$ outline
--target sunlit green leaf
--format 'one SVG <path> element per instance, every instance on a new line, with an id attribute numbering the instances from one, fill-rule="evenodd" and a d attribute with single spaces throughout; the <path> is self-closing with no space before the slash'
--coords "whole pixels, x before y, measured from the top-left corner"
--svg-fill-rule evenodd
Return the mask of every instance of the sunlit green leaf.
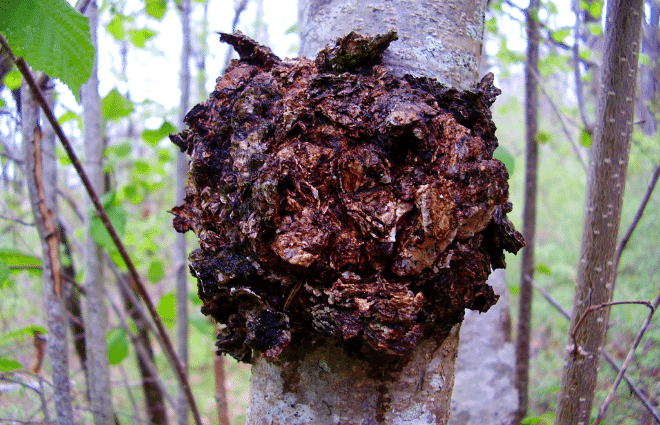
<path id="1" fill-rule="evenodd" d="M 21 369 L 24 368 L 22 364 L 16 360 L 11 358 L 0 357 L 0 372 L 8 372 Z"/>
<path id="2" fill-rule="evenodd" d="M 509 284 L 508 287 L 509 290 L 512 295 L 519 295 L 520 291 L 520 290 L 519 286 L 513 284 Z"/>
<path id="3" fill-rule="evenodd" d="M 110 146 L 105 149 L 104 156 L 109 157 L 125 158 L 131 153 L 132 149 L 132 144 L 129 142 L 125 142 Z"/>
<path id="4" fill-rule="evenodd" d="M 173 293 L 169 293 L 162 296 L 158 304 L 157 309 L 158 314 L 162 320 L 164 324 L 170 326 L 174 325 L 176 317 L 176 305 L 175 296 Z"/>
<path id="5" fill-rule="evenodd" d="M 536 268 L 539 272 L 543 274 L 550 275 L 551 273 L 549 266 L 543 263 L 539 263 Z"/>
<path id="6" fill-rule="evenodd" d="M 508 149 L 501 145 L 494 151 L 493 157 L 501 161 L 506 167 L 508 171 L 510 176 L 513 175 L 515 168 L 515 160 L 513 156 Z"/>
<path id="7" fill-rule="evenodd" d="M 133 103 L 119 93 L 119 91 L 115 88 L 108 93 L 102 100 L 102 115 L 104 119 L 113 121 L 128 116 L 134 109 Z"/>
<path id="8" fill-rule="evenodd" d="M 142 132 L 142 137 L 145 141 L 151 145 L 154 145 L 172 133 L 176 133 L 177 131 L 176 127 L 168 121 L 164 121 L 162 125 L 158 129 L 152 130 L 147 129 Z"/>
<path id="9" fill-rule="evenodd" d="M 0 97 L 0 108 L 4 108 L 6 104 L 5 103 L 4 99 L 1 99 Z"/>
<path id="10" fill-rule="evenodd" d="M 108 24 L 106 28 L 107 30 L 116 40 L 121 41 L 125 39 L 126 35 L 126 31 L 125 24 L 126 20 L 123 15 L 118 14 L 114 16 Z"/>
<path id="11" fill-rule="evenodd" d="M 24 270 L 27 270 L 31 274 L 38 276 L 41 276 L 41 268 L 42 262 L 40 258 L 26 254 L 14 249 L 4 249 L 0 251 L 0 259 L 9 266 L 13 266 L 17 267 L 11 270 L 13 273 L 17 273 L 23 270 L 19 266 L 27 266 Z"/>
<path id="12" fill-rule="evenodd" d="M 567 37 L 571 34 L 572 30 L 570 27 L 564 27 L 566 28 L 561 28 L 554 31 L 552 31 L 551 36 L 554 41 L 561 43 L 565 42 L 566 37 Z"/>
<path id="13" fill-rule="evenodd" d="M 585 147 L 591 147 L 592 141 L 592 136 L 589 132 L 584 129 L 582 129 L 580 133 L 580 144 Z"/>
<path id="14" fill-rule="evenodd" d="M 544 144 L 550 141 L 551 138 L 549 133 L 543 131 L 538 131 L 536 139 L 538 144 Z"/>
<path id="15" fill-rule="evenodd" d="M 9 268 L 7 264 L 4 261 L 0 260 L 0 287 L 2 287 L 4 283 L 9 277 Z"/>
<path id="16" fill-rule="evenodd" d="M 7 39 L 15 55 L 24 57 L 31 67 L 46 72 L 50 77 L 58 78 L 70 88 L 74 95 L 78 99 L 80 87 L 90 78 L 94 59 L 94 48 L 91 41 L 88 19 L 75 10 L 64 0 L 14 0 L 0 2 L 0 30 Z"/>
<path id="17" fill-rule="evenodd" d="M 108 333 L 106 338 L 109 363 L 114 366 L 118 364 L 127 357 L 129 350 L 129 344 L 127 335 L 123 328 L 115 328 Z"/>
<path id="18" fill-rule="evenodd" d="M 135 169 L 136 173 L 141 174 L 149 174 L 150 170 L 151 167 L 150 167 L 149 163 L 143 160 L 139 160 L 135 162 Z"/>
<path id="19" fill-rule="evenodd" d="M 4 78 L 4 84 L 8 89 L 13 90 L 20 88 L 22 81 L 22 75 L 19 71 L 15 70 L 6 74 Z"/>
<path id="20" fill-rule="evenodd" d="M 602 35 L 603 35 L 603 28 L 600 22 L 590 22 L 586 24 L 586 26 L 587 30 L 594 36 L 598 37 Z"/>
<path id="21" fill-rule="evenodd" d="M 285 34 L 297 34 L 298 32 L 298 26 L 296 22 L 295 24 L 291 25 L 285 32 Z"/>
<path id="22" fill-rule="evenodd" d="M 164 16 L 167 10 L 167 2 L 164 0 L 145 0 L 145 10 L 148 15 L 160 21 Z"/>
<path id="23" fill-rule="evenodd" d="M 157 34 L 155 31 L 145 28 L 146 29 L 133 30 L 129 30 L 129 38 L 132 44 L 139 48 L 144 48 L 147 40 L 153 37 Z"/>
<path id="24" fill-rule="evenodd" d="M 43 326 L 35 325 L 29 325 L 14 331 L 8 332 L 0 335 L 0 340 L 5 341 L 11 339 L 17 339 L 22 342 L 26 336 L 31 336 L 35 333 L 42 334 L 47 334 L 47 330 Z"/>
<path id="25" fill-rule="evenodd" d="M 58 119 L 59 124 L 63 124 L 69 121 L 76 121 L 81 127 L 82 125 L 82 120 L 79 114 L 77 114 L 70 110 L 66 110 L 66 112 L 61 115 Z"/>
<path id="26" fill-rule="evenodd" d="M 165 268 L 163 262 L 160 260 L 154 260 L 149 264 L 148 275 L 149 281 L 154 284 L 160 282 L 165 276 Z"/>

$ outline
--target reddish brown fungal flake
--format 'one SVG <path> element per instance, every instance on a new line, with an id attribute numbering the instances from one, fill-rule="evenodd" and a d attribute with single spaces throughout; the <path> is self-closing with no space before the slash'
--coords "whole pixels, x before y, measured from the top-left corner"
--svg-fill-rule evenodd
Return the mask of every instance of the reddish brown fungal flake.
<path id="1" fill-rule="evenodd" d="M 499 299 L 485 282 L 492 268 L 505 267 L 503 250 L 516 253 L 524 242 L 505 216 L 512 209 L 508 199 L 508 174 L 503 164 L 491 157 L 497 145 L 489 108 L 498 92 L 490 74 L 468 92 L 444 87 L 433 80 L 409 77 L 395 78 L 377 60 L 394 36 L 372 39 L 353 34 L 320 53 L 317 60 L 280 60 L 268 49 L 238 33 L 221 37 L 237 49 L 242 59 L 232 63 L 207 101 L 193 108 L 186 117 L 189 129 L 170 138 L 192 157 L 185 203 L 172 209 L 176 231 L 194 230 L 201 246 L 190 255 L 192 274 L 197 278 L 203 313 L 226 325 L 218 335 L 218 351 L 248 362 L 254 349 L 266 356 L 278 356 L 289 343 L 312 343 L 319 338 L 334 337 L 345 342 L 347 348 L 369 354 L 406 355 L 425 334 L 441 332 L 462 319 L 464 308 L 486 311 Z"/>

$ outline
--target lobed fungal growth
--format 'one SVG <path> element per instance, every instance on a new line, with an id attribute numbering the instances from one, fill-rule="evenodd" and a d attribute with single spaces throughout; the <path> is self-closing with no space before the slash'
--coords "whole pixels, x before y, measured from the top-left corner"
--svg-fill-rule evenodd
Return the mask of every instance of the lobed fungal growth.
<path id="1" fill-rule="evenodd" d="M 503 249 L 515 253 L 525 244 L 505 215 L 513 208 L 509 202 L 506 166 L 491 156 L 498 144 L 489 108 L 500 91 L 494 87 L 492 73 L 467 92 L 445 87 L 430 78 L 393 77 L 378 59 L 397 34 L 368 38 L 352 33 L 319 53 L 315 62 L 307 59 L 283 60 L 240 33 L 221 35 L 221 40 L 232 45 L 242 58 L 232 63 L 206 102 L 196 106 L 185 116 L 188 129 L 170 139 L 191 158 L 185 203 L 172 209 L 177 232 L 195 231 L 201 247 L 190 254 L 190 272 L 197 278 L 203 313 L 225 325 L 218 335 L 218 350 L 248 363 L 254 351 L 268 357 L 278 356 L 289 343 L 312 343 L 329 336 L 344 342 L 345 348 L 369 355 L 406 356 L 425 334 L 440 335 L 463 318 L 465 308 L 486 312 L 499 298 L 486 282 L 492 268 L 505 268 Z"/>

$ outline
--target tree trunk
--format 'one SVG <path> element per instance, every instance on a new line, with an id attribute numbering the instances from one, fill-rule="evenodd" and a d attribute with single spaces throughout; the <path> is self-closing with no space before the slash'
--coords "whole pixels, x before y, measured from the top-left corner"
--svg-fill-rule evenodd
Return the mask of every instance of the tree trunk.
<path id="1" fill-rule="evenodd" d="M 564 369 L 555 424 L 560 425 L 589 423 L 594 393 L 596 387 L 600 354 L 604 344 L 609 316 L 609 308 L 603 308 L 591 313 L 575 328 L 588 308 L 611 301 L 613 288 L 614 262 L 633 124 L 634 99 L 643 8 L 643 0 L 613 0 L 608 2 L 605 51 L 592 156 L 586 201 L 586 209 L 572 318 L 569 337 L 569 351 Z"/>
<path id="2" fill-rule="evenodd" d="M 104 281 L 101 249 L 92 238 L 90 228 L 92 216 L 87 216 L 86 221 L 85 261 L 84 286 L 86 291 L 85 304 L 85 327 L 90 405 L 94 418 L 95 425 L 112 425 L 114 420 L 109 373 L 109 365 L 106 341 L 107 314 L 104 299 Z M 84 141 L 85 153 L 85 169 L 89 178 L 97 193 L 103 193 L 104 184 L 103 159 L 103 134 L 98 86 L 97 67 L 98 53 L 96 53 L 94 67 L 91 78 L 81 89 L 81 100 L 83 107 Z M 98 24 L 98 11 L 96 2 L 92 1 L 85 12 L 90 21 L 90 29 L 94 45 L 98 47 L 96 32 Z M 88 208 L 93 209 L 92 203 L 88 201 Z"/>
<path id="3" fill-rule="evenodd" d="M 185 374 L 188 374 L 188 313 L 187 309 L 188 301 L 188 276 L 186 242 L 186 235 L 182 233 L 177 233 L 174 254 L 174 263 L 176 267 L 176 312 L 177 334 L 177 353 Z M 185 113 L 189 109 L 190 85 L 190 72 L 189 65 L 191 54 L 190 10 L 191 6 L 190 0 L 181 0 L 179 5 L 182 28 L 182 44 L 179 85 L 181 92 L 179 110 L 178 125 L 182 126 Z M 188 172 L 188 158 L 183 152 L 177 152 L 175 198 L 177 203 L 183 202 Z M 188 403 L 185 391 L 180 387 L 177 404 L 177 424 L 182 425 L 188 425 Z"/>
<path id="4" fill-rule="evenodd" d="M 375 423 L 402 424 L 406 423 L 429 424 L 446 424 L 448 420 L 460 326 L 456 325 L 439 347 L 433 339 L 424 340 L 412 352 L 409 363 L 385 380 L 369 375 L 373 365 L 349 356 L 331 340 L 321 345 L 300 350 L 290 347 L 284 359 L 272 361 L 258 358 L 253 363 L 250 402 L 247 424 L 256 424 L 270 421 L 295 424 Z M 480 58 L 486 2 L 408 2 L 304 1 L 300 2 L 299 28 L 302 36 L 301 55 L 312 57 L 334 38 L 344 36 L 353 30 L 363 35 L 383 34 L 392 29 L 398 30 L 400 39 L 392 44 L 385 54 L 383 63 L 396 75 L 412 74 L 435 77 L 447 85 L 465 88 L 475 82 L 476 71 Z"/>
<path id="5" fill-rule="evenodd" d="M 42 276 L 45 287 L 45 304 L 48 327 L 48 354 L 51 365 L 56 413 L 56 421 L 58 425 L 68 425 L 73 423 L 72 400 L 70 390 L 68 351 L 67 321 L 62 300 L 62 274 L 59 250 L 59 237 L 56 226 L 56 177 L 54 139 L 50 138 L 42 141 L 42 133 L 38 123 L 39 109 L 35 99 L 25 85 L 22 91 L 22 132 L 25 149 L 25 169 L 27 177 L 30 200 L 41 241 L 44 261 Z"/>
<path id="6" fill-rule="evenodd" d="M 534 273 L 534 248 L 535 238 L 538 147 L 536 139 L 537 131 L 538 93 L 537 88 L 539 33 L 538 13 L 540 0 L 531 0 L 526 13 L 528 47 L 527 52 L 525 78 L 526 84 L 525 88 L 526 104 L 525 112 L 526 132 L 526 142 L 525 197 L 523 220 L 523 234 L 527 243 L 522 252 L 519 307 L 516 347 L 516 386 L 518 391 L 519 405 L 517 416 L 518 424 L 527 415 L 528 405 L 528 391 L 532 304 L 533 289 L 532 284 Z"/>

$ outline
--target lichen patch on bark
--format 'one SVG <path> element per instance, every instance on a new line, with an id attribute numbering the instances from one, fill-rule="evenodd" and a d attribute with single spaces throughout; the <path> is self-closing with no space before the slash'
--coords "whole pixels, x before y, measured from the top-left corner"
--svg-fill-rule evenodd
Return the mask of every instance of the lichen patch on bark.
<path id="1" fill-rule="evenodd" d="M 220 35 L 238 51 L 241 59 L 232 63 L 207 101 L 194 107 L 185 118 L 189 129 L 170 137 L 191 159 L 185 204 L 172 208 L 174 228 L 180 232 L 194 230 L 201 246 L 190 255 L 190 271 L 197 279 L 203 312 L 225 325 L 218 335 L 217 348 L 241 361 L 250 361 L 253 349 L 268 357 L 279 355 L 289 343 L 311 343 L 325 337 L 339 338 L 349 350 L 405 357 L 425 334 L 446 330 L 462 319 L 465 308 L 486 312 L 499 298 L 485 282 L 492 268 L 505 267 L 503 250 L 516 253 L 524 243 L 505 215 L 513 208 L 508 201 L 508 172 L 502 163 L 491 156 L 498 144 L 489 108 L 499 93 L 490 74 L 468 91 L 447 88 L 428 78 L 395 78 L 377 60 L 395 35 L 374 39 L 351 34 L 319 53 L 316 62 L 306 59 L 282 60 L 240 33 Z"/>

